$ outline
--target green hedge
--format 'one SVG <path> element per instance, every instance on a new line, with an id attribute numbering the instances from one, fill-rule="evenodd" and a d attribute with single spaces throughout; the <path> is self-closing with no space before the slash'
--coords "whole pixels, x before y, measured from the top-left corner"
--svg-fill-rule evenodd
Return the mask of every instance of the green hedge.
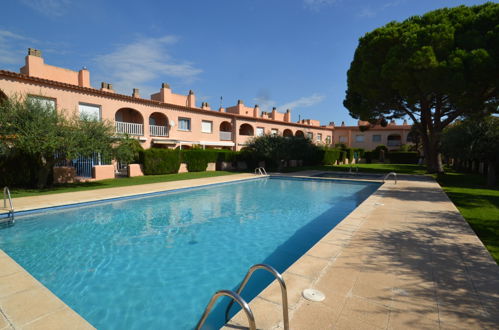
<path id="1" fill-rule="evenodd" d="M 326 165 L 335 165 L 336 163 L 339 159 L 341 155 L 341 150 L 339 149 L 327 149 L 324 151 L 323 164 Z"/>
<path id="2" fill-rule="evenodd" d="M 205 171 L 209 162 L 215 162 L 217 157 L 216 152 L 209 150 L 198 150 L 195 149 L 191 150 L 182 150 L 181 156 L 182 162 L 186 163 L 189 172 L 198 172 Z"/>
<path id="3" fill-rule="evenodd" d="M 345 149 L 346 155 L 346 159 L 348 159 L 350 164 L 353 162 L 354 156 L 354 149 L 352 148 L 347 148 Z"/>
<path id="4" fill-rule="evenodd" d="M 144 174 L 149 175 L 167 174 L 172 173 L 177 173 L 179 169 L 180 165 L 180 151 L 176 150 L 156 148 L 151 148 L 140 152 L 140 160 L 143 165 Z"/>
<path id="5" fill-rule="evenodd" d="M 419 155 L 418 152 L 400 152 L 397 151 L 393 152 L 389 152 L 388 154 L 388 158 L 392 164 L 417 164 L 419 159 Z"/>
<path id="6" fill-rule="evenodd" d="M 372 163 L 373 157 L 373 151 L 367 151 L 363 153 L 365 154 L 364 155 L 366 162 L 367 163 L 369 164 Z"/>

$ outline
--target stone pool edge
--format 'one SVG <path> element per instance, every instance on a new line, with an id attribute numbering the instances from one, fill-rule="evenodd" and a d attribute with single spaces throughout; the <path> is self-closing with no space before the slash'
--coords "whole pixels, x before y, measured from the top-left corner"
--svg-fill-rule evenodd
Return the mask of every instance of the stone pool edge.
<path id="1" fill-rule="evenodd" d="M 93 326 L 35 278 L 0 248 L 0 330 L 23 329 L 96 329 Z M 262 177 L 252 174 L 237 174 L 233 175 L 150 184 L 132 186 L 127 189 L 114 188 L 102 189 L 94 192 L 88 191 L 19 198 L 17 202 L 22 199 L 21 207 L 16 208 L 22 214 L 32 212 L 41 212 L 47 209 L 83 205 L 105 199 L 109 201 L 136 196 L 145 196 L 170 191 L 201 187 L 216 184 L 250 180 Z M 61 200 L 61 196 L 67 198 Z"/>

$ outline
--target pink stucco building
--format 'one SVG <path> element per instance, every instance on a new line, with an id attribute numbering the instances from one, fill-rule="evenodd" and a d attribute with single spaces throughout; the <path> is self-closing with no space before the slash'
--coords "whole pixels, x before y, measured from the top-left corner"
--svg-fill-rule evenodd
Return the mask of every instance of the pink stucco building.
<path id="1" fill-rule="evenodd" d="M 131 95 L 125 95 L 114 92 L 112 84 L 103 82 L 99 88 L 95 88 L 90 85 L 90 73 L 85 67 L 78 72 L 45 64 L 40 51 L 33 49 L 29 49 L 23 66 L 18 73 L 0 70 L 0 97 L 7 97 L 15 95 L 26 95 L 40 100 L 55 107 L 59 111 L 74 111 L 81 114 L 113 122 L 117 133 L 126 133 L 139 139 L 144 147 L 186 148 L 197 145 L 207 148 L 225 148 L 239 150 L 245 146 L 251 137 L 267 134 L 277 134 L 285 136 L 301 136 L 308 137 L 316 143 L 328 145 L 341 142 L 350 146 L 371 149 L 380 144 L 391 144 L 395 147 L 406 141 L 410 126 L 392 124 L 385 128 L 373 128 L 368 132 L 361 133 L 366 136 L 362 142 L 358 127 L 322 125 L 316 120 L 307 119 L 296 122 L 291 122 L 291 110 L 287 109 L 283 114 L 274 108 L 271 112 L 264 112 L 256 105 L 252 107 L 239 100 L 236 105 L 227 108 L 211 109 L 208 103 L 204 102 L 197 106 L 195 93 L 191 91 L 186 95 L 175 94 L 167 83 L 163 83 L 159 91 L 148 98 L 141 95 L 139 89 L 133 89 Z M 389 135 L 398 136 L 397 142 L 390 142 Z M 375 139 L 376 134 L 381 135 L 381 140 Z"/>

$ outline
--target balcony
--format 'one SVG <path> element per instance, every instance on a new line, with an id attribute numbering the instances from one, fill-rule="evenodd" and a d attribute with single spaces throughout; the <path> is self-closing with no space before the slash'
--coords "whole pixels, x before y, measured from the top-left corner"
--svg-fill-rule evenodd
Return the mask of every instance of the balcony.
<path id="1" fill-rule="evenodd" d="M 387 146 L 401 146 L 402 144 L 400 140 L 388 140 L 387 142 Z"/>
<path id="2" fill-rule="evenodd" d="M 232 141 L 232 132 L 228 132 L 220 131 L 220 140 L 223 141 Z"/>
<path id="3" fill-rule="evenodd" d="M 127 134 L 138 136 L 142 136 L 144 135 L 143 124 L 141 124 L 125 122 L 116 121 L 115 124 L 116 129 L 116 133 Z"/>
<path id="4" fill-rule="evenodd" d="M 169 135 L 169 130 L 167 126 L 149 125 L 150 135 L 151 136 L 168 137 Z"/>

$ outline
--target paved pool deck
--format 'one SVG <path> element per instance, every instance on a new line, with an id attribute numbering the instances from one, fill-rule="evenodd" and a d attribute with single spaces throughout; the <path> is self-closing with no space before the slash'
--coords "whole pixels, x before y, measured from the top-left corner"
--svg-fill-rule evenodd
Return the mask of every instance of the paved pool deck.
<path id="1" fill-rule="evenodd" d="M 284 273 L 289 295 L 290 329 L 494 329 L 499 325 L 499 268 L 478 238 L 436 182 L 429 178 L 418 176 L 402 176 L 396 185 L 391 179 L 373 194 Z M 54 295 L 0 249 L 0 329 L 93 329 L 91 325 Z M 254 178 L 251 173 L 226 176 L 80 192 L 19 198 L 13 199 L 16 211 L 96 200 Z M 278 283 L 273 283 L 250 303 L 259 329 L 282 329 L 282 313 Z M 307 288 L 319 289 L 327 298 L 321 302 L 309 302 L 302 297 L 302 291 Z M 247 325 L 244 315 L 239 314 L 225 327 L 241 329 Z M 309 171 L 285 175 L 306 176 L 318 173 Z"/>

